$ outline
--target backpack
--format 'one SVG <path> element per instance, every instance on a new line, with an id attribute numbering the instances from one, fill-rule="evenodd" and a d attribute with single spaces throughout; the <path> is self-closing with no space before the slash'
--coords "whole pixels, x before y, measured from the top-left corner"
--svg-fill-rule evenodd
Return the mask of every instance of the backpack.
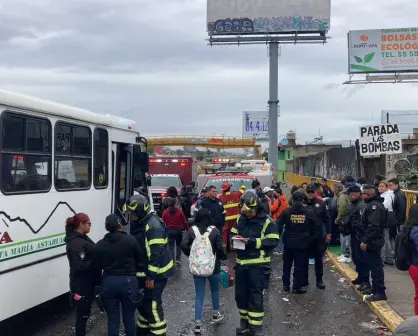
<path id="1" fill-rule="evenodd" d="M 395 242 L 394 259 L 395 265 L 398 270 L 404 271 L 408 271 L 411 264 L 410 254 L 409 249 L 409 237 L 405 235 L 406 234 L 401 232 L 401 233 L 396 236 Z"/>
<path id="2" fill-rule="evenodd" d="M 216 258 L 210 241 L 209 236 L 211 232 L 214 228 L 214 226 L 209 226 L 207 230 L 202 236 L 199 231 L 199 230 L 195 225 L 192 228 L 195 234 L 195 238 L 192 244 L 189 259 L 189 270 L 192 275 L 201 276 L 207 277 L 213 274 Z"/>

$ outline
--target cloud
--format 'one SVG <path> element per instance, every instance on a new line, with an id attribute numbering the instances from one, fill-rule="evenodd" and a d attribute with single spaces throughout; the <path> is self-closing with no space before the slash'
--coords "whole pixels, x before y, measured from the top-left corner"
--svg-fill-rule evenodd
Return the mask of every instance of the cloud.
<path id="1" fill-rule="evenodd" d="M 60 2 L 49 0 L 4 0 L 0 9 L 2 28 L 0 32 L 0 87 L 104 113 L 109 113 L 136 120 L 143 135 L 165 135 L 176 134 L 205 135 L 222 134 L 237 136 L 241 134 L 242 111 L 266 110 L 269 90 L 268 51 L 266 45 L 208 47 L 206 28 L 206 0 L 77 0 Z M 347 34 L 348 30 L 403 27 L 413 26 L 418 5 L 402 0 L 386 4 L 379 1 L 342 0 L 332 3 L 330 39 L 325 45 L 281 45 L 279 64 L 279 98 L 280 102 L 279 139 L 290 129 L 296 130 L 299 141 L 310 141 L 320 133 L 328 141 L 356 139 L 360 125 L 380 122 L 381 109 L 413 109 L 415 105 L 415 87 L 411 84 L 341 85 L 347 78 Z"/>

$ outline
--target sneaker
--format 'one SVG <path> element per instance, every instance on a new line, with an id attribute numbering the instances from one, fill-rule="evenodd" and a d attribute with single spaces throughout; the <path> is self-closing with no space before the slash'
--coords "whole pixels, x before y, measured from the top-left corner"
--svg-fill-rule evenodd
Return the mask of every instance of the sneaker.
<path id="1" fill-rule="evenodd" d="M 292 290 L 292 294 L 306 294 L 307 292 L 307 290 L 302 288 L 300 289 L 294 289 Z"/>
<path id="2" fill-rule="evenodd" d="M 387 297 L 385 293 L 378 293 L 376 294 L 372 294 L 369 298 L 368 296 L 367 301 L 372 302 L 382 301 L 386 301 L 387 299 Z"/>
<path id="3" fill-rule="evenodd" d="M 341 262 L 340 261 L 341 259 L 345 259 L 345 256 L 344 255 L 340 255 L 337 259 L 337 261 Z"/>
<path id="4" fill-rule="evenodd" d="M 180 260 L 176 260 L 176 263 L 175 261 L 176 265 L 181 266 L 181 261 Z"/>
<path id="5" fill-rule="evenodd" d="M 318 280 L 316 285 L 318 289 L 324 290 L 326 287 L 322 280 L 319 281 Z"/>
<path id="6" fill-rule="evenodd" d="M 242 319 L 240 319 L 240 325 L 237 329 L 236 327 L 236 333 L 240 335 L 245 334 L 246 334 L 250 331 L 249 326 L 248 320 Z"/>
<path id="7" fill-rule="evenodd" d="M 194 333 L 197 334 L 201 334 L 201 328 L 202 326 L 200 322 L 196 322 L 194 329 Z"/>
<path id="8" fill-rule="evenodd" d="M 217 323 L 223 320 L 224 316 L 219 312 L 215 313 L 214 313 L 212 317 L 212 322 Z"/>
<path id="9" fill-rule="evenodd" d="M 346 263 L 350 263 L 352 261 L 351 258 L 347 257 L 346 257 L 344 262 Z"/>
<path id="10" fill-rule="evenodd" d="M 309 259 L 309 263 L 310 265 L 314 265 L 315 263 L 315 259 L 311 258 L 313 259 Z"/>

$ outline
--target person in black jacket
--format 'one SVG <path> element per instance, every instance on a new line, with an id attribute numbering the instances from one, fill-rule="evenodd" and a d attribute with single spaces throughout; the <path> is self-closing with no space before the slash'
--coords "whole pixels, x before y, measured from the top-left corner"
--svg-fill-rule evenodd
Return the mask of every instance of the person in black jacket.
<path id="1" fill-rule="evenodd" d="M 406 197 L 405 193 L 401 190 L 399 184 L 399 180 L 395 178 L 388 180 L 389 186 L 389 187 L 394 193 L 394 206 L 393 210 L 395 214 L 397 221 L 397 229 L 399 233 L 400 227 L 400 226 L 404 224 L 406 220 Z M 394 238 L 394 234 L 391 234 L 391 237 Z"/>
<path id="2" fill-rule="evenodd" d="M 250 331 L 253 336 L 261 336 L 264 311 L 264 293 L 268 287 L 271 271 L 271 256 L 273 249 L 279 244 L 279 237 L 276 224 L 265 212 L 262 207 L 259 199 L 255 192 L 248 190 L 242 196 L 240 202 L 241 213 L 236 222 L 230 231 L 230 238 L 239 240 L 245 244 L 245 249 L 237 249 L 237 254 L 235 272 L 235 300 L 240 313 L 240 325 L 236 330 L 237 334 L 246 334 Z"/>
<path id="3" fill-rule="evenodd" d="M 361 241 L 360 246 L 365 262 L 367 269 L 367 279 L 371 273 L 372 283 L 372 288 L 369 283 L 369 278 L 366 283 L 362 284 L 358 289 L 365 294 L 372 294 L 369 298 L 370 301 L 379 301 L 387 299 L 385 292 L 383 262 L 381 256 L 381 250 L 384 244 L 385 239 L 384 234 L 384 230 L 386 219 L 386 210 L 383 204 L 383 199 L 379 196 L 377 196 L 375 186 L 371 185 L 367 185 L 362 188 L 366 197 L 365 201 L 366 205 L 362 216 L 361 223 L 357 230 L 357 238 Z"/>
<path id="4" fill-rule="evenodd" d="M 221 232 L 225 222 L 225 216 L 226 212 L 223 205 L 221 200 L 217 196 L 217 190 L 215 186 L 208 186 L 208 197 L 202 198 L 200 202 L 200 208 L 198 209 L 203 208 L 208 209 L 211 215 L 213 222 L 217 229 Z"/>
<path id="5" fill-rule="evenodd" d="M 137 331 L 137 336 L 144 335 L 144 336 L 155 335 L 165 336 L 167 327 L 164 317 L 162 302 L 162 295 L 167 283 L 167 279 L 174 274 L 174 267 L 173 257 L 168 242 L 167 234 L 165 226 L 161 219 L 151 210 L 149 202 L 147 198 L 141 195 L 134 195 L 129 198 L 123 208 L 124 213 L 128 215 L 131 227 L 131 235 L 133 235 L 139 244 L 141 257 L 139 263 L 137 275 L 140 289 L 145 287 L 144 298 L 141 304 L 138 308 Z"/>
<path id="6" fill-rule="evenodd" d="M 313 240 L 308 248 L 308 255 L 305 261 L 305 269 L 303 286 L 308 286 L 309 284 L 308 278 L 309 274 L 309 258 L 314 258 L 316 281 L 316 286 L 320 289 L 325 289 L 325 286 L 323 282 L 323 258 L 327 243 L 329 243 L 331 239 L 331 234 L 330 219 L 327 207 L 324 201 L 318 198 L 316 194 L 317 188 L 315 184 L 311 182 L 306 189 L 306 194 L 304 202 L 307 208 L 313 211 L 317 218 L 317 219 L 321 226 L 321 234 L 314 240 Z"/>
<path id="7" fill-rule="evenodd" d="M 304 192 L 296 191 L 292 196 L 292 206 L 284 210 L 280 215 L 277 221 L 278 231 L 280 236 L 284 230 L 283 237 L 284 246 L 283 261 L 283 274 L 282 279 L 284 292 L 290 292 L 290 275 L 292 264 L 294 264 L 293 283 L 293 288 L 292 292 L 295 294 L 305 294 L 307 290 L 303 288 L 305 277 L 305 268 L 308 250 L 312 243 L 320 237 L 321 229 L 319 222 L 313 211 L 302 205 L 305 198 Z"/>
<path id="8" fill-rule="evenodd" d="M 322 192 L 322 196 L 324 199 L 329 198 L 335 197 L 334 196 L 334 194 L 332 190 L 328 185 L 327 182 L 328 182 L 326 178 L 322 178 L 321 180 Z"/>
<path id="9" fill-rule="evenodd" d="M 369 276 L 363 255 L 360 248 L 360 241 L 357 237 L 357 231 L 361 224 L 361 218 L 364 211 L 366 205 L 362 198 L 360 186 L 350 186 L 347 190 L 347 196 L 349 200 L 348 210 L 348 214 L 347 218 L 343 221 L 342 226 L 347 231 L 351 232 L 351 240 L 352 260 L 355 265 L 357 274 L 357 278 L 351 281 L 355 285 L 369 284 Z"/>
<path id="10" fill-rule="evenodd" d="M 120 320 L 120 305 L 122 308 L 122 315 L 126 336 L 135 336 L 135 313 L 136 307 L 139 301 L 138 284 L 136 274 L 141 257 L 140 247 L 134 237 L 128 235 L 122 231 L 122 225 L 120 219 L 117 215 L 112 214 L 106 217 L 105 223 L 105 227 L 108 232 L 96 245 L 96 258 L 98 267 L 103 270 L 102 290 L 101 292 L 103 299 L 104 305 L 108 318 L 108 336 L 119 336 Z"/>
<path id="11" fill-rule="evenodd" d="M 94 288 L 100 284 L 100 269 L 94 265 L 95 253 L 95 243 L 86 235 L 90 232 L 91 224 L 89 216 L 83 213 L 78 213 L 72 217 L 69 217 L 66 221 L 66 234 L 65 238 L 66 246 L 66 253 L 69 261 L 70 273 L 70 286 L 71 298 L 77 305 L 75 332 L 75 336 L 86 336 L 86 325 L 91 312 L 91 307 L 94 296 Z"/>
<path id="12" fill-rule="evenodd" d="M 189 229 L 183 239 L 181 246 L 182 250 L 186 256 L 190 256 L 191 247 L 196 237 L 196 229 L 202 237 L 206 232 L 210 232 L 208 237 L 211 243 L 213 253 L 216 257 L 215 267 L 212 275 L 208 277 L 198 276 L 194 275 L 195 291 L 195 327 L 194 332 L 200 335 L 201 331 L 202 310 L 205 294 L 206 279 L 208 279 L 210 286 L 212 302 L 212 321 L 216 323 L 222 320 L 223 316 L 220 312 L 219 284 L 220 278 L 220 266 L 221 260 L 227 260 L 227 255 L 222 244 L 221 235 L 220 231 L 216 228 L 212 226 L 212 222 L 209 211 L 206 209 L 199 209 L 194 220 L 195 225 Z"/>

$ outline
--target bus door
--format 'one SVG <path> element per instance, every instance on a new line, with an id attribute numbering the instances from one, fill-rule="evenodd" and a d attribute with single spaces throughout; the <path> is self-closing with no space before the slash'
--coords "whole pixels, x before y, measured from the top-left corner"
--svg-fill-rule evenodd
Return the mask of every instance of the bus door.
<path id="1" fill-rule="evenodd" d="M 127 200 L 133 193 L 133 183 L 132 179 L 133 173 L 132 169 L 133 167 L 133 146 L 119 143 L 112 143 L 112 159 L 113 175 L 112 173 L 113 199 L 112 203 L 113 205 L 113 213 L 123 216 L 122 212 L 123 206 Z"/>

